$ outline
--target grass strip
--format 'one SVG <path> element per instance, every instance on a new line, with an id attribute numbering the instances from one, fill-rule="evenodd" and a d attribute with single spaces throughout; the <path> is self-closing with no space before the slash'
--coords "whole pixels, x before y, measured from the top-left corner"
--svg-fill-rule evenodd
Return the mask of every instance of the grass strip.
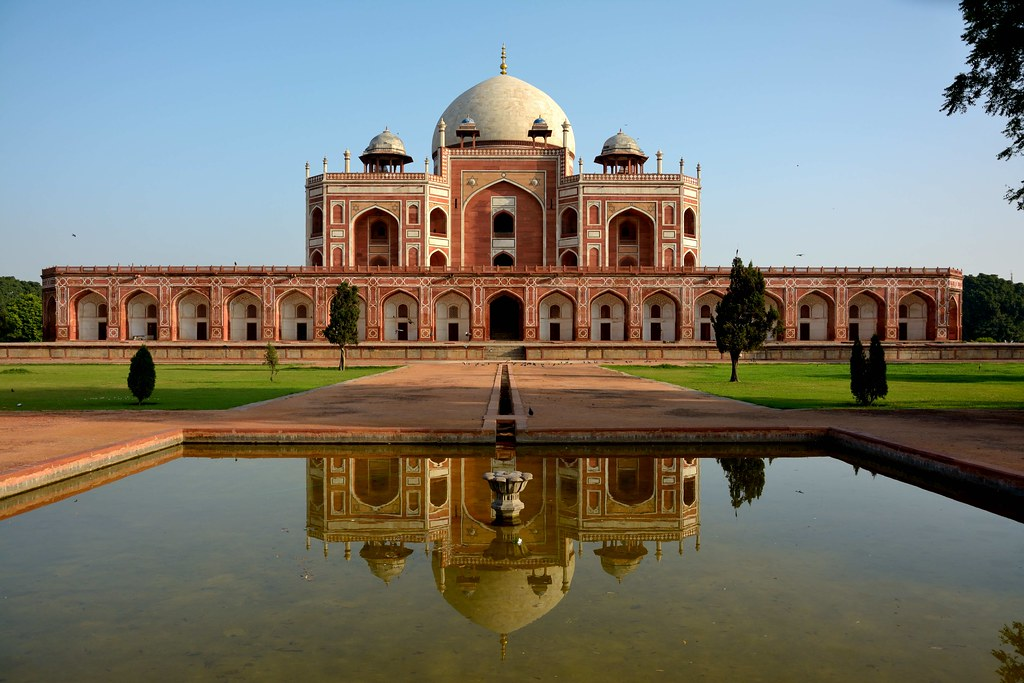
<path id="1" fill-rule="evenodd" d="M 850 392 L 848 364 L 755 364 L 742 362 L 738 368 L 739 382 L 729 383 L 729 364 L 633 366 L 607 366 L 626 373 L 764 406 L 788 409 L 858 409 Z M 889 389 L 888 396 L 867 409 L 1024 409 L 1024 363 L 889 363 L 887 376 Z"/>
<path id="2" fill-rule="evenodd" d="M 272 383 L 268 367 L 256 365 L 156 365 L 156 387 L 151 397 L 140 406 L 127 388 L 128 365 L 108 364 L 43 364 L 31 365 L 0 366 L 0 411 L 57 410 L 219 410 L 271 399 L 382 372 L 387 367 L 353 367 L 341 372 L 336 369 L 282 365 Z"/>

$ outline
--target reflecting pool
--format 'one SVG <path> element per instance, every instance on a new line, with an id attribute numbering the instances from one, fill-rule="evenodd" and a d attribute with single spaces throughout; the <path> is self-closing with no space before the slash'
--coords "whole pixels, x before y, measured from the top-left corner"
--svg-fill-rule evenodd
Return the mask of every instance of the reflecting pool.
<path id="1" fill-rule="evenodd" d="M 1024 620 L 1024 525 L 828 457 L 728 458 L 593 452 L 546 457 L 521 450 L 511 461 L 430 449 L 396 457 L 351 448 L 316 452 L 313 457 L 181 457 L 87 491 L 64 487 L 67 498 L 0 521 L 0 680 L 259 680 L 434 681 L 463 680 L 998 681 L 996 649 L 1021 657 L 999 639 L 1001 630 Z M 520 525 L 493 527 L 486 471 L 513 468 L 534 475 L 521 494 Z"/>

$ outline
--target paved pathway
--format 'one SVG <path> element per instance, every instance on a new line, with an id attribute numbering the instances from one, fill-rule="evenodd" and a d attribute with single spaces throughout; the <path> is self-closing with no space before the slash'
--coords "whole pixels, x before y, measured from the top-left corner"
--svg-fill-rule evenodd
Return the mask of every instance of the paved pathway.
<path id="1" fill-rule="evenodd" d="M 185 411 L 122 412 L 0 413 L 0 480 L 26 468 L 45 467 L 48 461 L 74 459 L 130 441 L 188 427 L 264 432 L 403 429 L 442 432 L 481 433 L 492 400 L 498 363 L 421 363 L 353 381 L 234 410 L 197 412 Z M 512 363 L 512 379 L 524 409 L 533 409 L 525 424 L 526 432 L 562 429 L 589 430 L 621 428 L 639 431 L 672 428 L 693 429 L 839 427 L 900 445 L 1024 477 L 1024 411 L 785 411 L 753 406 L 626 375 L 584 363 Z"/>

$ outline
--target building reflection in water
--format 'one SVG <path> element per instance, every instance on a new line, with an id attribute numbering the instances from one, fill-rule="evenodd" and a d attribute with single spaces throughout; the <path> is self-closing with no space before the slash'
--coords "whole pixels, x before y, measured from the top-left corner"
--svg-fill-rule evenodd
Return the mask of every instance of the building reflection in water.
<path id="1" fill-rule="evenodd" d="M 401 574 L 414 545 L 421 545 L 430 554 L 436 587 L 450 605 L 475 623 L 499 635 L 503 656 L 508 635 L 550 612 L 571 588 L 577 562 L 595 561 L 620 583 L 646 559 L 649 543 L 654 543 L 656 561 L 661 559 L 664 543 L 674 544 L 682 555 L 688 537 L 699 551 L 699 462 L 696 458 L 612 457 L 551 458 L 520 455 L 511 459 L 415 457 L 381 458 L 344 457 L 307 459 L 307 549 L 314 538 L 322 541 L 325 557 L 335 544 L 343 544 L 345 559 L 351 559 L 352 543 L 363 543 L 358 553 L 373 574 L 388 583 Z M 520 496 L 524 506 L 516 526 L 495 526 L 486 471 L 516 469 L 533 474 L 533 479 Z M 596 544 L 592 557 L 584 554 L 584 544 Z"/>

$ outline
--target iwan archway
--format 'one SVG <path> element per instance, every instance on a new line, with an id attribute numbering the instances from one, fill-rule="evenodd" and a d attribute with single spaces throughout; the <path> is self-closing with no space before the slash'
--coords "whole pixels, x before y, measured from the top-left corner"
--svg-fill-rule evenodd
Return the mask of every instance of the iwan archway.
<path id="1" fill-rule="evenodd" d="M 506 293 L 498 295 L 490 301 L 488 318 L 489 328 L 489 339 L 497 341 L 519 341 L 523 340 L 522 325 L 522 305 L 518 299 Z"/>

